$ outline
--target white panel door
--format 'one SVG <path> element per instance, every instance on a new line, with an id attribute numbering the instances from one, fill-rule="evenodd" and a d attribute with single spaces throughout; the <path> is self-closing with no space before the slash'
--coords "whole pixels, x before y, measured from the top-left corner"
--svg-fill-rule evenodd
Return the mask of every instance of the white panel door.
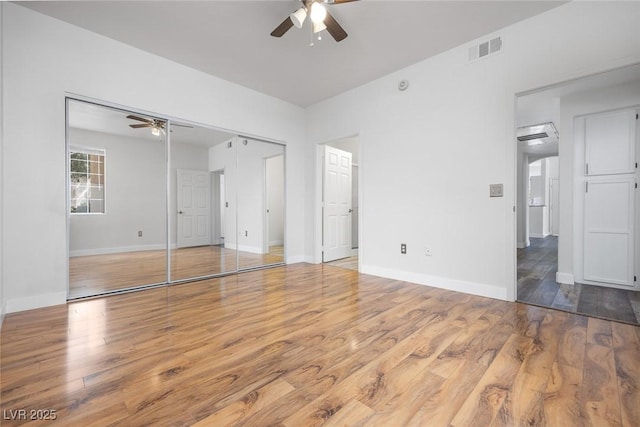
<path id="1" fill-rule="evenodd" d="M 585 118 L 585 174 L 589 176 L 631 173 L 635 173 L 635 148 L 636 114 L 635 109 L 629 109 L 592 115 Z"/>
<path id="2" fill-rule="evenodd" d="M 324 204 L 323 213 L 323 261 L 326 262 L 350 256 L 352 247 L 351 243 L 352 183 L 352 154 L 329 146 L 325 146 L 323 200 Z"/>
<path id="3" fill-rule="evenodd" d="M 630 177 L 608 177 L 589 180 L 585 187 L 584 248 L 584 279 L 605 284 L 634 286 L 634 242 L 635 180 Z"/>
<path id="4" fill-rule="evenodd" d="M 211 240 L 210 225 L 211 224 L 210 213 L 211 206 L 210 199 L 210 176 L 208 171 L 177 169 L 177 248 L 186 247 L 209 245 Z"/>

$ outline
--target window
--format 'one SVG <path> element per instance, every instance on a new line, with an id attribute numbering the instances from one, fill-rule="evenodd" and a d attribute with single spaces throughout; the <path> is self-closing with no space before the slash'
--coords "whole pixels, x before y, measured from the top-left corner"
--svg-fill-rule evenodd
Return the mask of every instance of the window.
<path id="1" fill-rule="evenodd" d="M 70 148 L 70 213 L 105 213 L 105 151 L 92 149 L 78 148 Z"/>

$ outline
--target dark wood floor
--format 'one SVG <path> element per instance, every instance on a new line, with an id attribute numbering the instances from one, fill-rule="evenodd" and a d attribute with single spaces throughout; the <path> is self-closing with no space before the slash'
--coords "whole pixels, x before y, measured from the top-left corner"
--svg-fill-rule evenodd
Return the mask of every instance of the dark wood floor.
<path id="1" fill-rule="evenodd" d="M 518 262 L 518 301 L 606 319 L 635 324 L 640 324 L 640 292 L 581 284 L 570 285 L 557 283 L 555 279 L 557 268 L 558 237 L 548 236 L 544 238 L 531 238 L 531 245 L 527 248 L 518 250 L 517 256 Z"/>
<path id="2" fill-rule="evenodd" d="M 442 426 L 639 426 L 640 413 L 640 327 L 524 304 L 507 302 L 360 274 L 352 270 L 322 265 L 298 264 L 197 282 L 78 302 L 6 315 L 0 334 L 0 409 L 2 426 L 18 425 L 103 426 L 325 426 L 437 427 Z"/>

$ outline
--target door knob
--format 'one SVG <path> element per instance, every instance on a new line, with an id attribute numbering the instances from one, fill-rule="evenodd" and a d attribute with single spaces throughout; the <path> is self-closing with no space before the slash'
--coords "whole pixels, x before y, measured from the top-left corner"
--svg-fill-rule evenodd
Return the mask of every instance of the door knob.
<path id="1" fill-rule="evenodd" d="M 183 214 L 183 211 L 178 211 L 178 214 Z"/>
<path id="2" fill-rule="evenodd" d="M 353 211 L 353 209 L 349 209 L 349 213 L 352 213 Z"/>

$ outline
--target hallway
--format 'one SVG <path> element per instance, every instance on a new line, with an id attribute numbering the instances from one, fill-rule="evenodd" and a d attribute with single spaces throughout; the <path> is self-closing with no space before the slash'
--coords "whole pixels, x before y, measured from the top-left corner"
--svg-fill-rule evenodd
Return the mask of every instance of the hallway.
<path id="1" fill-rule="evenodd" d="M 517 301 L 601 318 L 635 324 L 640 324 L 640 292 L 582 284 L 569 285 L 556 283 L 555 276 L 557 269 L 558 236 L 548 236 L 544 238 L 531 238 L 531 245 L 524 249 L 517 249 L 518 287 Z"/>

